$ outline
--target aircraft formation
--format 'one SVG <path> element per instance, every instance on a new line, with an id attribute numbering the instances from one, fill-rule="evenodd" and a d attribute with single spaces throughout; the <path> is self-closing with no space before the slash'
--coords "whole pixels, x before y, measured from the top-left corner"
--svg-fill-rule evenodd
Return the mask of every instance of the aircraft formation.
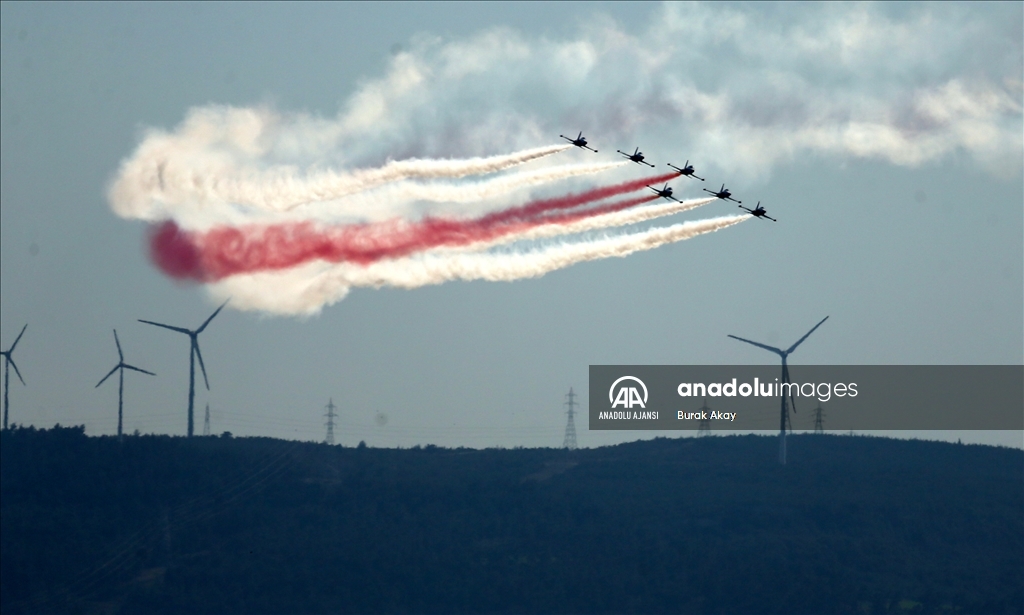
<path id="1" fill-rule="evenodd" d="M 188 404 L 188 435 L 192 437 L 194 428 L 195 360 L 198 358 L 205 385 L 209 390 L 209 384 L 203 359 L 199 350 L 197 337 L 225 306 L 225 301 L 198 329 L 193 330 L 141 319 L 140 322 L 188 335 L 190 339 L 190 374 Z M 2 428 L 7 430 L 9 415 L 9 371 L 12 366 L 18 379 L 25 385 L 24 380 L 11 354 L 26 331 L 27 323 L 8 350 L 0 352 L 4 361 L 3 404 Z M 125 363 L 119 339 L 115 329 L 114 337 L 120 361 L 96 384 L 97 388 L 110 378 L 115 372 L 119 372 L 119 394 L 118 435 L 122 435 L 123 417 L 123 382 L 125 369 L 151 375 L 155 373 Z M 742 201 L 732 198 L 732 193 L 723 183 L 718 190 L 702 189 L 719 199 L 733 201 L 753 217 L 762 218 L 776 222 L 777 220 L 767 215 L 766 209 L 758 202 L 754 208 L 743 207 Z M 635 147 L 632 153 L 620 150 L 616 152 L 629 161 L 652 168 L 656 166 L 646 160 L 639 147 Z M 704 182 L 704 178 L 697 176 L 694 167 L 688 159 L 681 168 L 672 164 L 667 165 L 682 177 L 692 178 Z M 595 153 L 599 152 L 591 146 L 580 130 L 575 138 L 563 135 L 559 136 L 574 146 Z M 674 195 L 673 188 L 666 183 L 662 187 L 646 186 L 660 198 L 680 202 Z"/>
<path id="2" fill-rule="evenodd" d="M 754 209 L 742 206 L 742 201 L 732 198 L 732 193 L 723 183 L 719 190 L 702 189 L 719 199 L 732 201 L 738 204 L 738 207 L 745 210 L 755 217 L 762 218 L 776 222 L 777 220 L 767 215 L 766 209 L 760 205 L 760 200 Z M 647 161 L 637 146 L 632 154 L 621 150 L 615 150 L 624 158 L 638 164 L 654 168 L 655 165 Z M 687 160 L 681 168 L 670 163 L 667 165 L 676 171 L 680 176 L 705 181 L 704 178 L 696 176 L 694 166 Z M 597 150 L 589 146 L 589 142 L 580 130 L 576 138 L 560 135 L 564 139 L 576 147 L 597 153 Z M 680 201 L 673 196 L 673 189 L 666 183 L 661 189 L 651 186 L 646 186 L 660 197 L 678 202 Z"/>

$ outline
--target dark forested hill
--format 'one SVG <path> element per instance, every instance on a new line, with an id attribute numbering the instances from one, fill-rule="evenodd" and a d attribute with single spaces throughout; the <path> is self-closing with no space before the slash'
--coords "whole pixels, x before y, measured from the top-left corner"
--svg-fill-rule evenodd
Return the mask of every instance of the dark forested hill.
<path id="1" fill-rule="evenodd" d="M 549 449 L 484 450 L 347 448 L 256 438 L 86 437 L 80 427 L 48 430 L 16 429 L 0 433 L 0 609 L 4 612 L 280 613 L 375 612 L 460 613 L 1021 613 L 1024 609 L 1024 453 L 1019 450 L 878 438 L 804 435 L 790 439 L 788 466 L 777 465 L 775 438 L 747 436 L 655 440 L 574 452 Z"/>

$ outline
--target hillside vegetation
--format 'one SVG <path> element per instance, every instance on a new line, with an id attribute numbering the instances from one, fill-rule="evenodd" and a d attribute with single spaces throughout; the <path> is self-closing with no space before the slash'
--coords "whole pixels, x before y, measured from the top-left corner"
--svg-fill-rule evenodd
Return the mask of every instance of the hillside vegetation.
<path id="1" fill-rule="evenodd" d="M 776 438 L 756 436 L 662 439 L 573 452 L 554 449 L 356 449 L 260 438 L 86 437 L 82 428 L 18 429 L 0 433 L 0 609 L 3 613 L 44 612 L 149 613 L 377 613 L 1021 613 L 1024 609 L 1024 451 L 1001 448 L 862 437 L 798 435 L 790 439 L 788 466 L 776 464 Z"/>

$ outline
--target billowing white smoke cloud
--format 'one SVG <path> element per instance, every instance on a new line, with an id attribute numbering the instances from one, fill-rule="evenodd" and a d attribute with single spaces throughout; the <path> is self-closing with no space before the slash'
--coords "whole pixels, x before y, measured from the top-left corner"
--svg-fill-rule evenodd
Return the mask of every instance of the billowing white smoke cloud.
<path id="1" fill-rule="evenodd" d="M 415 288 L 455 280 L 511 281 L 535 277 L 582 262 L 611 257 L 620 257 L 723 229 L 751 218 L 744 215 L 686 222 L 622 235 L 555 245 L 521 253 L 450 253 L 442 251 L 430 252 L 413 257 L 377 262 L 367 266 L 340 264 L 313 263 L 288 271 L 233 276 L 210 286 L 211 293 L 219 299 L 231 298 L 231 305 L 238 309 L 285 315 L 313 315 L 324 306 L 343 300 L 351 287 L 383 287 Z"/>
<path id="2" fill-rule="evenodd" d="M 1024 139 L 1019 23 L 1007 30 L 980 21 L 964 6 L 917 5 L 891 11 L 876 5 L 773 6 L 740 10 L 716 5 L 665 4 L 647 31 L 632 35 L 611 22 L 597 20 L 567 39 L 535 39 L 502 28 L 459 41 L 421 35 L 393 58 L 386 76 L 362 84 L 335 119 L 277 113 L 264 108 L 203 107 L 194 109 L 174 132 L 151 131 L 122 167 L 110 190 L 111 203 L 119 215 L 150 220 L 173 215 L 173 207 L 213 202 L 276 210 L 335 198 L 398 178 L 437 177 L 438 170 L 407 158 L 489 158 L 467 163 L 476 172 L 510 163 L 501 153 L 548 142 L 556 135 L 583 129 L 606 152 L 643 143 L 649 156 L 677 163 L 680 155 L 741 185 L 770 172 L 774 164 L 810 153 L 881 159 L 900 165 L 919 165 L 962 150 L 993 170 L 1018 167 Z M 544 148 L 516 155 L 516 164 L 551 152 Z"/>
<path id="3" fill-rule="evenodd" d="M 362 141 L 360 154 L 372 158 L 395 148 L 423 155 L 446 155 L 453 151 L 485 151 L 495 141 L 522 147 L 556 131 L 584 129 L 599 147 L 631 148 L 639 144 L 659 159 L 670 160 L 679 152 L 725 178 L 747 182 L 769 173 L 774 165 L 806 154 L 879 159 L 900 165 L 918 165 L 962 151 L 997 173 L 1009 157 L 1016 169 L 1023 142 L 1020 27 L 994 29 L 963 6 L 915 5 L 896 10 L 874 5 L 744 7 L 743 11 L 717 5 L 665 4 L 647 31 L 634 35 L 609 22 L 593 23 L 572 39 L 537 39 L 499 28 L 456 42 L 422 35 L 393 60 L 387 76 L 362 86 L 336 121 L 341 135 Z"/>

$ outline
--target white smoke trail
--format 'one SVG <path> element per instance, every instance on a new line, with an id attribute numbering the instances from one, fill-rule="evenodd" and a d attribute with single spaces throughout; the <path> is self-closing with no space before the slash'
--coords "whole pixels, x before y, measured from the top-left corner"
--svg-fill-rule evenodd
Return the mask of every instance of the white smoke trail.
<path id="1" fill-rule="evenodd" d="M 559 165 L 526 171 L 512 172 L 476 182 L 448 182 L 444 181 L 422 182 L 403 180 L 330 201 L 309 203 L 280 210 L 253 209 L 227 204 L 200 204 L 184 202 L 165 212 L 181 227 L 191 231 L 204 231 L 217 226 L 233 226 L 311 221 L 329 225 L 366 222 L 377 222 L 398 217 L 416 217 L 427 203 L 431 214 L 454 216 L 465 215 L 478 216 L 492 209 L 509 206 L 528 199 L 529 189 L 547 183 L 605 172 L 629 164 L 624 162 Z"/>
<path id="2" fill-rule="evenodd" d="M 240 167 L 233 156 L 175 147 L 180 139 L 158 133 L 145 139 L 133 156 L 123 162 L 107 194 L 114 212 L 125 218 L 153 221 L 175 217 L 179 208 L 235 207 L 282 210 L 308 203 L 333 200 L 398 180 L 456 178 L 497 172 L 571 148 L 568 144 L 531 148 L 505 155 L 459 159 L 411 159 L 389 162 L 382 167 L 345 172 L 329 171 L 301 172 L 293 165 L 280 165 L 267 168 Z"/>
<path id="3" fill-rule="evenodd" d="M 717 197 L 709 197 L 684 201 L 635 207 L 620 211 L 601 214 L 567 223 L 554 223 L 533 227 L 518 233 L 513 233 L 500 237 L 463 246 L 443 247 L 436 248 L 435 251 L 459 252 L 478 251 L 496 246 L 522 241 L 533 240 L 626 226 L 688 211 L 715 201 Z"/>
<path id="4" fill-rule="evenodd" d="M 572 243 L 565 243 L 522 253 L 456 253 L 430 252 L 413 257 L 379 262 L 364 267 L 359 265 L 314 263 L 283 272 L 233 276 L 207 287 L 216 298 L 232 297 L 232 306 L 237 309 L 283 315 L 314 315 L 326 305 L 340 301 L 353 286 L 375 288 L 389 286 L 409 289 L 456 280 L 511 281 L 535 277 L 582 262 L 611 257 L 620 257 L 723 229 L 748 219 L 748 214 L 693 221 L 628 234 Z"/>
<path id="5" fill-rule="evenodd" d="M 617 161 L 602 163 L 561 165 L 528 171 L 513 173 L 477 182 L 432 182 L 428 183 L 400 181 L 328 202 L 311 203 L 293 207 L 288 210 L 302 214 L 303 219 L 336 220 L 341 218 L 378 219 L 407 213 L 408 204 L 417 201 L 453 204 L 474 204 L 473 213 L 479 216 L 481 202 L 515 195 L 524 189 L 550 182 L 600 173 L 624 166 L 630 163 Z M 489 205 L 497 206 L 505 203 L 494 202 Z"/>

